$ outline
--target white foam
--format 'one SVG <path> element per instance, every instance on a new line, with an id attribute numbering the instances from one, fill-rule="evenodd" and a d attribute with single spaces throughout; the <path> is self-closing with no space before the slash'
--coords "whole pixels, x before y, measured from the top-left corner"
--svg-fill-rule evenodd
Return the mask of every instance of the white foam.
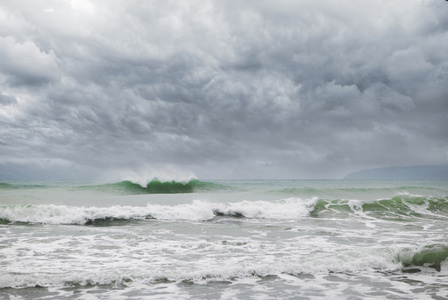
<path id="1" fill-rule="evenodd" d="M 211 203 L 207 201 L 199 200 L 195 200 L 191 203 L 172 206 L 164 205 L 149 204 L 145 207 L 131 206 L 89 207 L 81 207 L 58 205 L 16 205 L 0 207 L 0 219 L 6 219 L 12 222 L 21 222 L 55 224 L 76 224 L 81 225 L 86 223 L 90 220 L 103 219 L 144 219 L 148 217 L 152 217 L 161 220 L 179 220 L 202 221 L 209 220 L 215 217 L 215 212 L 230 215 L 240 214 L 247 218 L 276 219 L 283 220 L 296 219 L 307 216 L 314 206 L 317 200 L 317 197 L 310 200 L 302 200 L 298 198 L 291 198 L 272 202 L 268 201 L 245 201 L 234 203 Z"/>
<path id="2" fill-rule="evenodd" d="M 8 206 L 0 207 L 0 218 L 15 222 L 43 223 L 48 224 L 84 224 L 90 220 L 110 218 L 121 219 L 133 219 L 131 218 L 141 219 L 146 217 L 145 211 L 140 207 L 123 206 L 101 207 L 79 207 L 59 205 L 17 205 L 15 206 Z"/>
<path id="3" fill-rule="evenodd" d="M 310 211 L 314 208 L 317 202 L 318 198 L 313 198 L 309 200 L 303 200 L 299 198 L 290 198 L 272 202 L 266 201 L 244 201 L 236 203 L 231 203 L 219 208 L 219 211 L 225 214 L 230 214 L 238 213 L 248 218 L 278 219 L 283 220 L 298 219 L 309 215 Z"/>
<path id="4" fill-rule="evenodd" d="M 189 171 L 183 170 L 176 167 L 170 166 L 159 167 L 146 165 L 139 168 L 128 169 L 124 169 L 113 172 L 112 171 L 113 175 L 108 176 L 108 180 L 121 181 L 125 180 L 133 182 L 138 184 L 142 186 L 142 187 L 146 187 L 148 183 L 155 179 L 159 180 L 161 182 L 168 182 L 172 181 L 181 182 L 185 183 L 197 178 L 195 174 Z"/>
<path id="5" fill-rule="evenodd" d="M 129 246 L 125 245 L 121 248 L 114 250 L 114 261 L 104 255 L 97 256 L 99 252 L 95 252 L 94 241 L 89 241 L 90 249 L 87 247 L 80 250 L 77 260 L 73 261 L 46 262 L 37 260 L 32 256 L 23 258 L 28 259 L 28 264 L 16 261 L 12 266 L 16 272 L 0 274 L 0 288 L 8 287 L 53 286 L 61 286 L 75 283 L 83 285 L 90 284 L 110 284 L 116 282 L 125 283 L 129 278 L 134 282 L 153 282 L 162 278 L 177 282 L 186 280 L 199 283 L 210 280 L 228 280 L 234 278 L 246 278 L 254 276 L 259 276 L 289 274 L 328 274 L 328 272 L 354 272 L 378 270 L 396 270 L 402 266 L 395 260 L 396 254 L 389 249 L 371 249 L 361 248 L 341 250 L 336 253 L 317 252 L 309 255 L 301 255 L 297 252 L 292 251 L 288 257 L 272 256 L 254 252 L 236 252 L 232 255 L 226 254 L 227 249 L 217 244 L 212 245 L 207 251 L 208 256 L 192 256 L 189 261 L 179 261 L 174 258 L 187 248 L 194 250 L 198 247 L 200 242 L 190 243 L 182 243 L 178 241 L 172 245 L 164 242 L 162 250 L 159 244 L 152 242 L 140 246 L 142 252 L 145 248 L 147 253 L 138 260 L 129 256 Z M 275 245 L 264 244 L 265 254 L 270 253 L 270 247 L 279 247 Z M 73 272 L 60 272 L 67 267 L 73 268 Z M 53 272 L 49 273 L 41 272 L 51 267 Z M 225 260 L 220 260 L 222 254 Z M 54 255 L 50 251 L 47 255 Z"/>

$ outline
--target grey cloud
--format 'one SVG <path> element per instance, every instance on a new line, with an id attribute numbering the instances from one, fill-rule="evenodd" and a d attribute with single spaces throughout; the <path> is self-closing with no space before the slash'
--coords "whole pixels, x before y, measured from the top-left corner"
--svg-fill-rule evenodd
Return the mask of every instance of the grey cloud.
<path id="1" fill-rule="evenodd" d="M 8 105 L 17 104 L 17 101 L 15 97 L 6 95 L 0 94 L 0 104 L 3 105 Z"/>
<path id="2" fill-rule="evenodd" d="M 0 37 L 0 56 L 3 58 L 0 61 L 0 73 L 6 76 L 8 83 L 9 81 L 12 85 L 33 86 L 59 80 L 58 69 L 53 53 L 44 53 L 32 42 L 19 43 L 12 37 Z"/>
<path id="3" fill-rule="evenodd" d="M 159 2 L 116 1 L 114 5 L 92 1 L 91 5 L 54 1 L 45 4 L 20 2 L 1 6 L 0 25 L 13 20 L 19 29 L 0 30 L 0 87 L 3 91 L 0 103 L 9 110 L 0 115 L 2 151 L 0 162 L 12 169 L 11 162 L 33 156 L 35 165 L 45 170 L 45 164 L 36 164 L 38 159 L 55 158 L 66 168 L 73 164 L 99 170 L 136 166 L 145 163 L 157 165 L 169 164 L 188 169 L 204 177 L 317 177 L 340 177 L 358 168 L 393 165 L 446 163 L 448 148 L 448 86 L 446 3 L 435 0 L 419 3 L 377 1 L 366 4 L 348 0 L 336 2 L 286 1 L 275 3 L 269 1 Z"/>

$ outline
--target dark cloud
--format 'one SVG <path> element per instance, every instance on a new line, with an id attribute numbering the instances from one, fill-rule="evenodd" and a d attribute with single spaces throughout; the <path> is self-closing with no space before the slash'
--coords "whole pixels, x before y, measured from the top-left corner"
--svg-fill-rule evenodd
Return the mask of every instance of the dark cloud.
<path id="1" fill-rule="evenodd" d="M 340 177 L 359 168 L 395 165 L 442 164 L 448 161 L 448 62 L 447 3 L 433 0 L 423 2 L 383 1 L 365 3 L 349 0 L 335 1 L 190 1 L 186 2 L 124 1 L 107 2 L 75 0 L 71 1 L 22 1 L 0 4 L 0 166 L 3 174 L 30 174 L 61 178 L 82 176 L 84 169 L 88 178 L 126 168 L 178 168 L 194 172 L 201 177 L 224 177 L 317 178 Z"/>
<path id="2" fill-rule="evenodd" d="M 55 60 L 54 53 L 43 53 L 34 43 L 29 41 L 22 43 L 17 42 L 13 37 L 8 36 L 6 37 L 0 37 L 0 55 L 2 58 L 0 61 L 0 68 L 7 84 L 25 86 L 34 86 L 43 84 L 58 80 L 58 69 Z"/>
<path id="3" fill-rule="evenodd" d="M 16 98 L 11 96 L 0 94 L 0 105 L 10 105 L 17 104 L 17 102 Z"/>

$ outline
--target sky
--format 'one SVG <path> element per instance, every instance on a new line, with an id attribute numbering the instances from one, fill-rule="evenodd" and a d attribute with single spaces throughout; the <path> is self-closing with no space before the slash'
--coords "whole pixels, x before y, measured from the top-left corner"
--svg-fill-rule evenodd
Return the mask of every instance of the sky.
<path id="1" fill-rule="evenodd" d="M 192 174 L 201 179 L 298 178 L 341 178 L 350 172 L 383 166 L 436 165 L 448 164 L 448 2 L 441 0 L 379 0 L 373 1 L 339 0 L 218 1 L 50 0 L 46 1 L 22 0 L 18 1 L 0 1 L 0 179 L 85 180 L 118 178 L 130 173 L 181 176 Z"/>

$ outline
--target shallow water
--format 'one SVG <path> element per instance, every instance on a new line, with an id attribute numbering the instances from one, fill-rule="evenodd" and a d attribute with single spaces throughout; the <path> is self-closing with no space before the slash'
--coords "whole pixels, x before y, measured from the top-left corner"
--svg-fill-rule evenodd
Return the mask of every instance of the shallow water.
<path id="1" fill-rule="evenodd" d="M 195 183 L 191 193 L 174 193 L 165 194 L 143 193 L 127 183 L 112 184 L 68 182 L 7 182 L 0 187 L 0 299 L 61 299 L 126 299 L 133 298 L 156 299 L 242 299 L 316 299 L 320 298 L 347 299 L 381 298 L 386 299 L 448 299 L 448 243 L 446 229 L 448 218 L 448 181 L 306 181 L 282 180 L 278 181 L 220 181 Z"/>

